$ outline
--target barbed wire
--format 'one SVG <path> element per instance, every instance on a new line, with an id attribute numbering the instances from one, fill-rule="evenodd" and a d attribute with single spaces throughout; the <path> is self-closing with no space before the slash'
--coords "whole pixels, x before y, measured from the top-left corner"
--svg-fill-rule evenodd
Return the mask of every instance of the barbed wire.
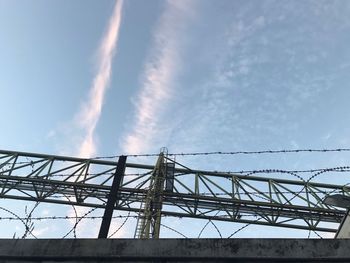
<path id="1" fill-rule="evenodd" d="M 25 220 L 27 219 L 27 217 L 23 218 L 20 217 L 15 213 L 10 210 L 3 207 L 0 207 L 0 210 L 2 210 L 12 215 L 14 219 L 20 220 L 23 225 L 24 225 L 25 229 L 25 234 L 22 235 L 22 238 L 25 238 L 27 236 L 27 232 L 28 233 L 34 237 L 36 239 L 38 238 L 32 233 L 33 229 L 29 228 Z M 15 238 L 15 235 L 14 236 Z"/>
<path id="2" fill-rule="evenodd" d="M 216 173 L 237 174 L 241 174 L 245 176 L 248 176 L 256 174 L 266 174 L 277 173 L 288 174 L 297 178 L 306 184 L 320 175 L 327 172 L 350 172 L 350 166 L 340 166 L 336 167 L 301 170 L 262 169 L 260 170 L 244 170 L 238 171 L 218 172 Z M 6 219 L 13 220 L 21 220 L 25 227 L 25 232 L 22 238 L 25 238 L 29 234 L 33 235 L 36 238 L 32 233 L 34 226 L 31 220 L 58 219 L 75 219 L 76 221 L 72 228 L 63 238 L 67 237 L 73 230 L 74 237 L 77 237 L 75 232 L 79 222 L 84 219 L 92 219 L 103 218 L 99 216 L 89 216 L 89 214 L 96 210 L 97 207 L 90 210 L 80 217 L 77 216 L 77 213 L 75 209 L 75 216 L 55 217 L 32 217 L 33 212 L 38 205 L 38 202 L 33 208 L 31 212 L 27 213 L 25 218 L 21 218 L 17 216 L 9 217 L 0 217 L 0 221 Z M 339 148 L 337 149 L 309 149 L 287 150 L 273 150 L 255 151 L 215 152 L 174 153 L 171 153 L 167 156 L 194 156 L 217 155 L 260 154 L 296 153 L 308 152 L 307 153 L 317 152 L 321 153 L 334 152 L 349 152 L 350 149 L 346 148 Z M 286 204 L 305 191 L 305 184 L 300 191 L 292 192 L 284 192 L 290 194 L 294 195 L 284 203 Z M 248 223 L 231 234 L 228 238 L 230 238 L 250 225 L 262 219 L 262 216 L 253 222 Z M 119 231 L 125 224 L 129 218 L 137 218 L 137 216 L 130 216 L 130 212 L 129 212 L 122 224 L 110 237 Z M 209 219 L 207 223 L 200 232 L 199 237 L 209 223 L 211 223 L 222 238 L 220 231 L 214 223 Z M 129 157 L 148 157 L 157 156 L 160 154 L 141 154 L 137 155 L 126 155 Z M 98 156 L 91 159 L 104 159 L 120 157 L 122 155 L 116 155 L 112 156 Z M 251 194 L 263 198 L 258 194 L 265 193 L 270 193 L 268 192 L 247 192 L 241 194 Z M 301 173 L 312 173 L 307 180 L 300 176 Z M 28 162 L 16 162 L 16 164 L 22 164 L 26 163 L 34 166 L 34 162 L 28 159 Z M 73 176 L 70 174 L 53 174 L 50 176 Z M 132 173 L 134 174 L 125 174 L 125 176 L 139 176 L 143 174 Z M 322 238 L 315 230 L 310 230 L 308 237 L 309 239 L 311 231 L 321 238 Z M 97 175 L 102 173 L 88 173 L 85 175 Z M 212 193 L 200 193 L 204 195 L 208 195 Z M 112 217 L 115 218 L 124 218 L 120 216 Z M 224 193 L 217 193 L 217 195 L 224 195 Z M 112 175 L 114 173 L 110 172 L 111 173 L 103 173 Z M 172 228 L 165 226 L 163 226 L 170 229 Z M 82 176 L 80 175 L 72 175 L 75 176 Z M 321 191 L 319 192 L 323 193 L 325 192 Z"/>
<path id="3" fill-rule="evenodd" d="M 209 172 L 212 176 L 217 174 L 220 175 L 224 174 L 231 175 L 236 175 L 238 174 L 244 176 L 249 176 L 257 174 L 288 174 L 301 180 L 305 180 L 298 174 L 316 173 L 315 174 L 327 172 L 337 172 L 341 173 L 350 172 L 350 166 L 339 166 L 335 167 L 331 167 L 310 169 L 296 170 L 271 169 L 242 170 L 232 171 L 203 171 L 205 176 L 205 172 Z M 80 177 L 84 175 L 80 175 L 67 173 L 61 174 L 46 174 L 39 176 L 31 176 L 35 178 L 39 178 L 49 176 L 48 178 L 53 177 Z M 103 176 L 107 175 L 111 175 L 115 174 L 111 172 L 109 173 L 104 173 L 98 172 L 100 173 L 86 173 L 86 176 L 94 176 L 99 175 Z M 127 177 L 132 177 L 143 176 L 147 173 L 125 173 L 124 176 Z M 193 170 L 189 170 L 189 173 L 174 174 L 175 177 L 182 176 L 189 174 Z M 23 177 L 28 175 L 14 174 L 17 176 Z M 88 177 L 84 180 L 89 179 Z"/>
<path id="4" fill-rule="evenodd" d="M 277 193 L 277 192 L 273 192 L 263 191 L 260 192 L 256 191 L 246 191 L 244 192 L 240 192 L 239 195 L 251 195 L 258 194 L 256 195 L 263 194 L 269 194 L 276 195 Z M 215 196 L 213 195 L 220 196 L 228 196 L 233 197 L 230 194 L 222 192 L 212 192 L 214 193 L 208 192 L 199 192 L 199 195 L 208 196 Z M 299 193 L 299 191 L 278 191 L 278 195 L 279 194 L 292 194 L 294 195 Z M 320 191 L 313 191 L 313 193 L 325 194 L 329 194 L 333 193 L 334 190 L 329 191 L 323 190 L 325 191 L 318 190 Z M 308 193 L 308 191 L 304 190 L 300 193 Z M 334 191 L 342 191 L 338 189 Z"/>
<path id="5" fill-rule="evenodd" d="M 342 166 L 342 167 L 329 168 L 323 169 L 315 169 L 311 171 L 318 171 L 318 172 L 312 175 L 305 181 L 302 177 L 298 176 L 299 179 L 306 183 L 312 180 L 321 174 L 334 170 L 341 171 L 343 171 L 349 167 Z M 63 237 L 66 237 L 70 232 L 75 231 L 77 226 L 82 219 L 87 218 L 94 219 L 99 218 L 101 217 L 88 217 L 87 215 L 93 211 L 95 210 L 93 209 L 92 209 L 83 216 L 81 217 L 71 217 L 65 216 L 67 217 L 61 217 L 61 219 L 72 219 L 72 218 L 76 219 L 76 222 L 72 229 Z M 306 192 L 304 188 L 299 191 L 295 192 L 285 192 L 283 193 L 293 194 L 292 198 L 289 199 L 286 203 L 287 203 L 293 199 L 299 194 L 303 192 Z M 270 169 L 268 170 L 260 170 L 256 172 L 281 172 L 281 170 Z M 243 193 L 240 194 L 251 194 L 259 197 L 260 192 L 247 191 L 249 192 Z M 232 235 L 230 235 L 230 237 L 234 235 L 245 228 L 245 227 L 242 227 L 241 229 L 237 231 Z M 214 223 L 214 225 L 220 236 L 222 235 Z M 211 223 L 212 225 L 213 223 L 210 219 L 207 224 Z M 52 219 L 59 219 L 59 217 L 52 217 Z M 255 221 L 250 223 L 246 225 L 246 227 L 253 223 L 255 222 Z M 28 216 L 27 218 L 23 218 L 23 220 L 28 220 Z M 324 191 L 319 191 L 320 193 L 324 193 Z M 216 193 L 219 195 L 225 193 Z M 314 231 L 316 235 L 318 235 L 319 236 L 317 232 Z M 144 180 L 144 181 L 140 183 L 140 184 L 146 181 L 148 180 Z M 30 220 L 34 220 L 33 216 Z M 291 173 L 291 170 L 286 172 Z M 210 194 L 208 193 L 200 193 L 203 194 Z M 30 228 L 27 225 L 26 229 Z M 256 221 L 257 221 L 261 219 L 257 219 Z M 267 193 L 269 192 L 264 192 Z M 127 216 L 126 219 L 128 218 Z M 40 218 L 43 219 L 45 218 Z"/>
<path id="6" fill-rule="evenodd" d="M 167 153 L 166 156 L 196 156 L 217 155 L 243 155 L 266 154 L 270 154 L 293 153 L 318 153 L 341 152 L 350 152 L 350 148 L 345 148 L 323 149 L 313 149 L 290 149 L 272 150 L 250 151 L 219 151 L 197 152 L 190 152 L 186 153 L 182 152 L 174 153 Z M 149 153 L 147 154 L 122 154 L 118 155 L 100 156 L 96 156 L 90 159 L 113 159 L 118 158 L 122 156 L 133 157 L 154 157 L 159 156 L 160 153 Z"/>
<path id="7" fill-rule="evenodd" d="M 227 237 L 228 239 L 233 237 L 235 235 L 240 232 L 244 229 L 251 225 L 251 223 L 248 223 L 244 225 L 243 226 L 236 230 L 230 235 Z M 264 218 L 262 217 L 261 217 L 254 221 L 255 223 L 261 220 L 262 219 Z"/>
<path id="8" fill-rule="evenodd" d="M 160 223 L 160 225 L 178 234 L 185 238 L 189 238 L 188 237 L 179 231 L 162 223 Z"/>
<path id="9" fill-rule="evenodd" d="M 68 195 L 63 193 L 62 195 L 70 202 L 71 202 L 71 196 Z M 75 205 L 71 205 L 73 210 L 76 217 L 78 216 L 78 213 L 76 209 Z M 74 238 L 76 238 L 77 237 L 76 232 L 76 228 L 74 228 L 73 233 Z M 75 224 L 78 224 L 78 220 L 77 218 Z M 76 195 L 75 198 L 77 198 Z"/>
<path id="10" fill-rule="evenodd" d="M 302 149 L 284 149 L 274 150 L 268 149 L 270 150 L 248 151 L 217 151 L 195 152 L 184 152 L 170 153 L 166 153 L 167 156 L 197 156 L 218 155 L 246 155 L 267 154 L 271 154 L 306 153 L 320 153 L 343 152 L 350 152 L 350 148 L 326 148 L 322 149 L 308 148 Z M 95 160 L 102 159 L 113 159 L 118 158 L 122 156 L 131 157 L 156 157 L 160 155 L 160 153 L 143 153 L 139 154 L 123 154 L 100 156 L 95 156 L 89 159 Z M 23 156 L 29 161 L 25 162 L 16 162 L 21 164 L 30 163 L 34 162 L 27 156 Z M 12 155 L 1 154 L 0 156 L 8 157 L 6 156 L 11 157 Z"/>
<path id="11" fill-rule="evenodd" d="M 333 167 L 319 168 L 313 169 L 293 170 L 273 169 L 266 169 L 246 170 L 231 171 L 221 172 L 217 172 L 219 173 L 236 174 L 240 174 L 248 176 L 250 175 L 262 173 L 270 174 L 273 173 L 313 173 L 325 171 L 328 172 L 334 171 L 335 172 L 350 172 L 350 166 L 336 166 L 338 167 Z"/>
<path id="12" fill-rule="evenodd" d="M 22 237 L 22 239 L 26 238 L 26 237 L 31 229 L 31 233 L 34 229 L 34 223 L 31 222 L 31 218 L 34 211 L 38 206 L 40 202 L 36 202 L 32 209 L 31 209 L 29 213 L 27 211 L 27 206 L 25 206 L 25 212 L 26 216 L 25 225 L 25 231 Z"/>
<path id="13" fill-rule="evenodd" d="M 99 207 L 94 207 L 96 208 L 93 208 L 86 212 L 82 217 L 77 220 L 76 221 L 76 222 L 71 229 L 71 230 L 66 233 L 62 238 L 63 239 L 67 237 L 72 231 L 75 231 L 78 225 L 81 221 L 83 219 L 98 208 Z"/>
<path id="14" fill-rule="evenodd" d="M 103 215 L 98 215 L 100 216 L 50 216 L 32 217 L 31 220 L 41 221 L 50 220 L 64 220 L 75 219 L 98 220 L 103 219 Z M 17 221 L 25 220 L 27 218 L 25 217 L 17 217 L 13 216 L 1 217 L 0 215 L 0 220 Z M 136 219 L 140 216 L 136 215 L 128 215 L 130 216 L 124 215 L 120 215 L 118 216 L 112 216 L 111 219 L 120 219 L 131 218 Z M 245 214 L 240 216 L 245 218 L 249 217 L 253 217 L 257 218 L 258 216 L 259 215 L 247 214 Z M 184 218 L 181 216 L 166 215 L 162 215 L 162 217 L 167 218 L 167 217 L 172 218 L 176 217 L 180 219 Z M 220 216 L 220 215 L 217 217 L 222 218 L 230 218 L 232 217 L 228 215 L 224 215 Z M 199 219 L 202 220 L 207 220 L 205 219 Z"/>
<path id="15" fill-rule="evenodd" d="M 113 237 L 116 233 L 118 233 L 121 228 L 122 230 L 122 228 L 126 223 L 130 217 L 130 213 L 132 212 L 129 211 L 125 218 L 125 219 L 119 227 L 110 235 L 107 237 L 109 238 Z"/>
<path id="16" fill-rule="evenodd" d="M 36 217 L 32 217 L 31 220 L 43 221 L 44 220 L 60 220 L 79 219 L 87 219 L 94 220 L 103 219 L 103 218 L 102 214 L 101 216 L 46 216 Z M 1 217 L 0 215 L 0 220 L 7 220 L 11 221 L 16 220 L 22 221 L 27 219 L 27 217 L 19 217 L 15 216 L 9 217 Z M 114 216 L 110 217 L 113 219 L 130 218 L 136 218 L 138 217 L 137 215 L 131 216 L 133 215 L 126 216 L 120 215 L 118 216 Z"/>
<path id="17" fill-rule="evenodd" d="M 210 223 L 211 223 L 219 234 L 219 235 L 222 239 L 222 235 L 220 231 L 217 226 L 213 223 L 211 219 L 207 219 L 209 220 L 207 222 L 200 231 L 197 238 L 201 238 L 200 237 L 205 229 L 208 225 Z M 218 215 L 220 211 L 220 209 L 214 216 L 214 217 Z M 199 208 L 198 211 L 200 211 Z"/>
<path id="18" fill-rule="evenodd" d="M 294 199 L 300 194 L 303 192 L 306 186 L 310 181 L 314 179 L 318 176 L 324 173 L 329 171 L 329 169 L 323 169 L 325 170 L 320 170 L 320 171 L 312 175 L 305 181 L 303 178 L 298 176 L 298 177 L 304 184 L 301 190 L 297 192 L 294 196 L 286 200 L 287 201 L 283 204 L 285 205 L 292 201 Z M 228 238 L 230 238 L 237 234 L 238 233 L 252 224 L 257 222 L 264 218 L 263 217 L 259 217 L 258 219 L 252 222 L 250 222 L 246 224 L 232 233 Z M 314 230 L 312 229 L 308 230 L 313 232 L 322 239 L 324 239 Z M 309 232 L 308 238 L 310 237 L 310 233 Z"/>
<path id="19" fill-rule="evenodd" d="M 62 237 L 63 238 L 67 237 L 73 230 L 75 234 L 76 229 L 78 225 L 82 220 L 82 219 L 86 219 L 90 213 L 91 213 L 97 209 L 99 208 L 97 207 L 90 209 L 89 211 L 85 213 L 82 217 L 77 220 L 76 221 L 75 225 L 72 228 L 67 234 Z M 130 213 L 131 212 L 129 212 L 125 220 L 122 224 L 112 235 L 116 234 L 125 224 L 130 217 L 131 219 Z M 135 187 L 137 187 L 143 184 L 149 180 L 147 179 L 142 181 Z M 113 216 L 110 218 L 114 218 Z M 103 218 L 102 216 L 101 218 Z"/>
<path id="20" fill-rule="evenodd" d="M 103 176 L 108 175 L 113 175 L 116 173 L 112 172 L 98 172 L 94 173 L 79 174 L 65 173 L 51 173 L 45 174 L 38 176 L 32 176 L 34 177 L 41 178 L 39 177 L 44 177 L 48 176 L 49 178 L 54 177 L 68 177 L 68 176 L 73 178 L 74 177 L 82 177 L 86 175 L 87 176 L 94 176 L 99 175 Z M 126 177 L 131 176 L 141 176 L 145 174 L 143 173 L 126 173 L 122 176 Z M 16 176 L 22 176 L 20 175 L 16 174 L 18 175 Z"/>

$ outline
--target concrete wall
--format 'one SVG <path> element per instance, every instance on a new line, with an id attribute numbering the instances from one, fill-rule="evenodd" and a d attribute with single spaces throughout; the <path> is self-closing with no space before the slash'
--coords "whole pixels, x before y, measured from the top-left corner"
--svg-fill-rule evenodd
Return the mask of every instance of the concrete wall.
<path id="1" fill-rule="evenodd" d="M 109 261 L 128 262 L 177 262 L 181 261 L 192 262 L 214 261 L 221 262 L 234 259 L 238 262 L 298 262 L 308 260 L 308 262 L 350 262 L 350 239 L 337 240 L 333 239 L 320 240 L 304 239 L 170 239 L 150 240 L 116 239 L 99 240 L 95 239 L 64 239 L 14 240 L 0 239 L 0 262 L 7 262 L 77 262 L 104 262 Z"/>

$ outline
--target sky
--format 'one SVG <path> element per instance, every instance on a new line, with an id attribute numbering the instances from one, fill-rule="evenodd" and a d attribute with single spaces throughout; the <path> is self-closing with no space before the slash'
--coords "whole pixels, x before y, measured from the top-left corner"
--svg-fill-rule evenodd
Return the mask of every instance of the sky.
<path id="1" fill-rule="evenodd" d="M 345 0 L 326 1 L 322 0 L 284 1 L 271 0 L 217 1 L 212 0 L 144 1 L 131 0 L 117 1 L 0 0 L 0 84 L 1 104 L 3 109 L 0 141 L 0 149 L 84 157 L 105 156 L 122 154 L 158 153 L 163 146 L 171 152 L 242 151 L 275 149 L 334 148 L 350 148 L 350 116 L 348 112 L 348 99 L 350 95 L 350 2 Z M 336 154 L 315 154 L 184 158 L 179 160 L 192 168 L 212 170 L 232 170 L 273 168 L 286 169 L 303 169 L 349 165 L 349 153 Z M 323 176 L 317 180 L 339 183 L 346 179 Z"/>

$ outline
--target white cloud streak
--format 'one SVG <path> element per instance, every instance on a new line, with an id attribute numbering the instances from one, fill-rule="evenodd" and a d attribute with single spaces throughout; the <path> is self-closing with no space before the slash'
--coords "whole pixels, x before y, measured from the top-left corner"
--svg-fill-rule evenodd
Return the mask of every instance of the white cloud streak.
<path id="1" fill-rule="evenodd" d="M 81 111 L 78 113 L 77 118 L 80 127 L 84 130 L 85 134 L 82 142 L 76 154 L 81 157 L 90 157 L 96 153 L 96 146 L 94 134 L 97 124 L 101 114 L 105 93 L 109 85 L 112 67 L 112 60 L 114 55 L 118 40 L 121 21 L 123 0 L 118 0 L 115 5 L 113 13 L 110 19 L 108 28 L 101 42 L 98 52 L 98 70 L 91 87 L 88 100 L 82 107 Z"/>
<path id="2" fill-rule="evenodd" d="M 83 104 L 81 109 L 75 117 L 75 121 L 85 134 L 83 136 L 82 141 L 76 153 L 80 157 L 91 157 L 96 154 L 97 148 L 95 140 L 95 130 L 100 117 L 103 105 L 105 94 L 109 86 L 112 69 L 112 60 L 114 56 L 117 45 L 121 23 L 123 0 L 118 0 L 115 5 L 111 18 L 110 18 L 108 27 L 101 41 L 98 51 L 98 69 L 89 92 L 88 100 Z M 83 221 L 78 224 L 77 228 L 80 235 L 87 236 L 96 236 L 98 232 L 97 226 L 91 228 L 87 228 L 87 222 Z M 80 215 L 84 215 L 88 210 L 88 208 L 80 207 L 76 207 L 75 210 Z M 74 210 L 70 208 L 69 216 L 75 216 Z M 75 225 L 75 220 L 70 220 L 71 225 Z"/>
<path id="3" fill-rule="evenodd" d="M 191 16 L 191 10 L 194 10 L 189 5 L 194 2 L 189 1 L 167 1 L 165 9 L 158 22 L 154 35 L 154 45 L 150 56 L 145 64 L 142 80 L 142 87 L 135 104 L 135 118 L 132 132 L 128 134 L 122 145 L 123 152 L 137 154 L 149 150 L 155 139 L 161 137 L 162 129 L 159 124 L 166 105 L 172 97 L 175 80 L 179 72 L 181 61 L 180 57 L 181 49 L 181 36 L 184 30 L 187 18 Z"/>

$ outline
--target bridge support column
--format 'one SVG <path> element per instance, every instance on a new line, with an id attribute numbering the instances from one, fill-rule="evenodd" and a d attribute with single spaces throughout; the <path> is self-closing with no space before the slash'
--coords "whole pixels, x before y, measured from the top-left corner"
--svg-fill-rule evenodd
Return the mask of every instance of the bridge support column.
<path id="1" fill-rule="evenodd" d="M 107 238 L 110 225 L 114 209 L 117 199 L 118 191 L 124 175 L 126 165 L 126 161 L 127 157 L 125 156 L 124 156 L 119 157 L 119 158 L 115 174 L 114 175 L 113 181 L 110 193 L 107 202 L 102 221 L 99 233 L 98 238 Z"/>

